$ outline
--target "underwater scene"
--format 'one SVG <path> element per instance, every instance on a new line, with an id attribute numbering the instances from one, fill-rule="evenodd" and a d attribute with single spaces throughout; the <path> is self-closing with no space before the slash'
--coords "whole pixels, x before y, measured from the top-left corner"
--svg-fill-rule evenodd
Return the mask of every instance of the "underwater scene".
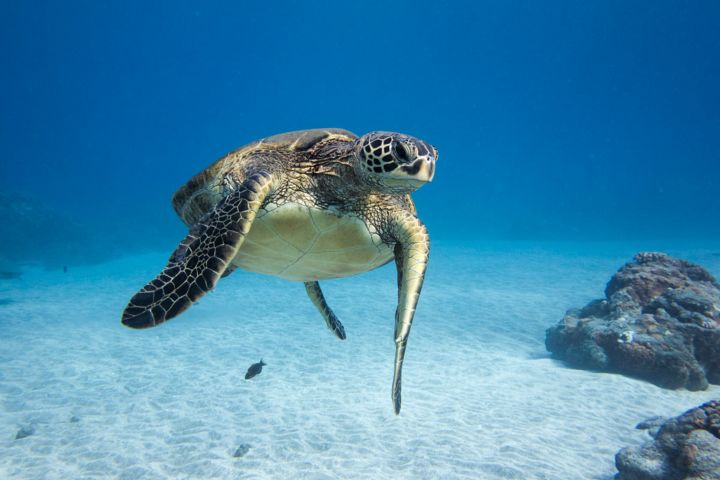
<path id="1" fill-rule="evenodd" d="M 720 119 L 720 3 L 712 1 L 367 1 L 347 2 L 49 1 L 0 4 L 0 479 L 471 479 L 720 480 Z"/>

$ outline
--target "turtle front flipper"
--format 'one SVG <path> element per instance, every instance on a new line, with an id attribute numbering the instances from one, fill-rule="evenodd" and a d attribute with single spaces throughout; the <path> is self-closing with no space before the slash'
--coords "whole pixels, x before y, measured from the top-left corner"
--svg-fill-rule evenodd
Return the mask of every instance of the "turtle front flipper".
<path id="1" fill-rule="evenodd" d="M 272 177 L 264 171 L 249 176 L 238 189 L 230 194 L 191 228 L 189 234 L 180 244 L 171 256 L 165 269 L 132 298 L 123 312 L 122 323 L 128 327 L 137 328 L 151 327 L 175 317 L 184 311 L 203 295 L 214 287 L 220 277 L 229 267 L 250 228 L 255 217 L 270 189 Z"/>
<path id="2" fill-rule="evenodd" d="M 392 399 L 395 413 L 399 414 L 401 406 L 401 375 L 406 346 L 416 307 L 422 287 L 429 256 L 429 237 L 425 226 L 414 216 L 407 212 L 402 212 L 396 220 L 394 235 L 397 240 L 395 248 L 395 258 L 398 276 L 398 303 L 395 319 L 395 335 L 396 350 L 392 391 Z"/>
<path id="3" fill-rule="evenodd" d="M 327 303 L 318 282 L 305 282 L 306 291 L 311 300 L 323 317 L 328 327 L 338 338 L 342 340 L 346 339 L 344 327 Z"/>

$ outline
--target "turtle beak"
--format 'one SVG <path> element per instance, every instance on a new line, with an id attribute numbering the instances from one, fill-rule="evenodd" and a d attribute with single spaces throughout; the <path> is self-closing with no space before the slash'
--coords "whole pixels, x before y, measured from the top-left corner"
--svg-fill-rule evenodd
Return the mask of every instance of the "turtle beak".
<path id="1" fill-rule="evenodd" d="M 435 170 L 435 163 L 436 159 L 434 155 L 428 155 L 419 158 L 409 165 L 403 165 L 401 169 L 419 183 L 422 184 L 431 182 L 434 176 Z"/>
<path id="2" fill-rule="evenodd" d="M 418 174 L 418 178 L 426 182 L 430 182 L 433 180 L 435 171 L 435 164 L 436 160 L 434 155 L 430 155 L 418 161 L 424 162 L 423 163 Z"/>

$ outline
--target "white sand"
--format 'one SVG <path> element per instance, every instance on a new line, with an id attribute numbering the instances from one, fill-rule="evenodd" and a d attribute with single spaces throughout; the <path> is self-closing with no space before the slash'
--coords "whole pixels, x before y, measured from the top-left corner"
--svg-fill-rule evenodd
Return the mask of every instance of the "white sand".
<path id="1" fill-rule="evenodd" d="M 636 246 L 558 245 L 534 249 L 523 245 L 472 247 L 441 243 L 434 248 L 431 265 L 410 340 L 404 372 L 403 409 L 399 418 L 392 413 L 390 394 L 394 348 L 392 339 L 395 292 L 394 267 L 390 266 L 360 277 L 324 283 L 326 296 L 347 329 L 348 341 L 335 340 L 305 295 L 302 285 L 238 271 L 222 281 L 218 288 L 181 317 L 155 329 L 134 332 L 119 325 L 120 314 L 128 298 L 163 266 L 167 254 L 134 257 L 95 267 L 60 272 L 28 271 L 21 280 L 0 282 L 0 298 L 14 301 L 0 307 L 0 478 L 39 479 L 121 478 L 126 479 L 184 478 L 561 479 L 610 479 L 614 473 L 614 454 L 620 447 L 645 441 L 645 434 L 633 428 L 637 422 L 654 415 L 675 415 L 720 394 L 718 386 L 703 392 L 671 391 L 621 376 L 574 370 L 550 359 L 544 348 L 544 330 L 560 320 L 565 310 L 601 296 L 608 277 L 637 250 Z M 720 258 L 702 250 L 669 250 L 700 262 L 718 276 Z M 246 367 L 262 358 L 268 363 L 260 377 L 244 381 Z M 35 434 L 17 441 L 14 437 L 21 426 L 33 426 Z M 244 458 L 232 458 L 237 446 L 244 443 L 252 446 Z"/>

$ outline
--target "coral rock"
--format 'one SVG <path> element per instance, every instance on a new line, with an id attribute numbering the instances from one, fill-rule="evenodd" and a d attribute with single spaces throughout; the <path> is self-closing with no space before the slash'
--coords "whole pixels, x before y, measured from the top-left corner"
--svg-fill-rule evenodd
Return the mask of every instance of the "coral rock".
<path id="1" fill-rule="evenodd" d="M 682 415 L 666 421 L 654 435 L 654 440 L 639 447 L 626 447 L 618 452 L 615 460 L 619 473 L 616 477 L 617 480 L 720 480 L 720 401 L 714 400 L 688 411 Z"/>
<path id="2" fill-rule="evenodd" d="M 606 288 L 606 298 L 593 301 L 580 310 L 570 310 L 559 324 L 547 330 L 546 347 L 557 357 L 577 367 L 619 373 L 644 379 L 666 388 L 706 389 L 709 383 L 720 384 L 720 286 L 710 273 L 698 265 L 660 253 L 648 252 L 638 254 L 612 277 Z"/>

